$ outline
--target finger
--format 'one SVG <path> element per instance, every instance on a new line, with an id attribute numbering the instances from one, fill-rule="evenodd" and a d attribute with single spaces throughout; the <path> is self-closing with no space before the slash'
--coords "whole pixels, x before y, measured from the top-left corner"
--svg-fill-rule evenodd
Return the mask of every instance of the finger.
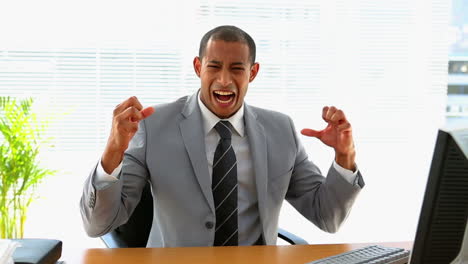
<path id="1" fill-rule="evenodd" d="M 325 116 L 325 121 L 328 122 L 329 122 L 334 113 L 337 111 L 337 108 L 333 106 L 332 106 L 330 107 L 329 107 L 327 112 Z"/>
<path id="2" fill-rule="evenodd" d="M 337 130 L 340 132 L 343 132 L 352 131 L 351 124 L 348 122 L 346 122 L 337 126 Z"/>
<path id="3" fill-rule="evenodd" d="M 326 106 L 324 108 L 323 106 L 322 113 L 322 118 L 326 123 L 327 121 L 326 116 L 329 108 L 330 107 Z"/>
<path id="4" fill-rule="evenodd" d="M 139 112 L 141 113 L 143 117 L 140 119 L 139 120 L 131 118 L 132 123 L 133 122 L 137 122 L 141 121 L 141 120 L 146 118 L 155 112 L 155 109 L 152 107 L 148 107 L 144 109 Z"/>
<path id="5" fill-rule="evenodd" d="M 306 128 L 301 130 L 301 134 L 306 136 L 319 138 L 321 137 L 323 132 L 322 131 L 324 130 L 320 131 L 315 130 L 307 128 Z"/>
<path id="6" fill-rule="evenodd" d="M 120 131 L 124 133 L 135 133 L 138 129 L 138 123 L 136 122 L 119 122 L 117 125 L 118 131 Z"/>
<path id="7" fill-rule="evenodd" d="M 130 106 L 117 116 L 115 117 L 119 120 L 128 120 L 132 122 L 137 122 L 143 119 L 144 119 L 144 117 L 142 113 L 136 108 L 132 106 Z"/>
<path id="8" fill-rule="evenodd" d="M 346 120 L 343 110 L 337 109 L 337 111 L 330 117 L 330 121 L 335 124 L 341 124 L 347 121 Z"/>
<path id="9" fill-rule="evenodd" d="M 148 107 L 140 111 L 143 116 L 143 118 L 146 118 L 151 115 L 155 112 L 155 109 L 152 107 Z"/>
<path id="10" fill-rule="evenodd" d="M 126 110 L 127 108 L 131 107 L 135 107 L 137 110 L 141 111 L 143 108 L 136 96 L 132 96 L 118 105 L 116 107 L 114 110 L 114 116 L 119 114 Z"/>

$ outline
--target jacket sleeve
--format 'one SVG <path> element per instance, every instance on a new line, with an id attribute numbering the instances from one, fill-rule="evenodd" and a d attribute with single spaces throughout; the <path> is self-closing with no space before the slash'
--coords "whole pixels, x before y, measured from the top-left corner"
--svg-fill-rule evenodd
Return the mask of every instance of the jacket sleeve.
<path id="1" fill-rule="evenodd" d="M 292 120 L 290 120 L 292 132 L 294 136 L 296 144 L 297 152 L 295 163 L 286 195 L 286 200 L 294 207 L 305 217 L 321 229 L 327 232 L 333 233 L 337 231 L 348 215 L 355 200 L 360 191 L 364 186 L 361 174 L 358 172 L 355 184 L 351 184 L 331 166 L 326 177 L 322 175 L 319 168 L 312 162 L 308 160 L 307 154 L 296 133 Z"/>
<path id="2" fill-rule="evenodd" d="M 124 155 L 123 164 L 117 181 L 109 184 L 103 189 L 98 189 L 93 185 L 96 175 L 96 165 L 85 182 L 82 195 L 80 202 L 80 209 L 84 227 L 88 235 L 92 237 L 99 237 L 126 223 L 141 198 L 141 194 L 149 175 L 146 164 L 146 141 L 145 120 L 139 123 L 139 129 L 132 139 Z"/>

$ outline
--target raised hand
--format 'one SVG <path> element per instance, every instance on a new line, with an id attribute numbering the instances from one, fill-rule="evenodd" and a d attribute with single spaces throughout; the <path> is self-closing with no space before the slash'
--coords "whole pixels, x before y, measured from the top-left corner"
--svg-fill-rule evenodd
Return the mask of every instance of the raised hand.
<path id="1" fill-rule="evenodd" d="M 135 96 L 133 96 L 116 106 L 113 112 L 113 119 L 111 131 L 104 153 L 101 159 L 101 163 L 103 168 L 107 173 L 111 173 L 121 162 L 125 151 L 128 147 L 130 141 L 138 130 L 138 123 L 155 112 L 154 108 L 150 107 L 144 108 Z"/>
<path id="2" fill-rule="evenodd" d="M 326 128 L 322 130 L 315 130 L 307 128 L 302 130 L 301 133 L 306 136 L 315 137 L 322 141 L 326 145 L 335 149 L 335 159 L 338 164 L 344 168 L 355 171 L 355 150 L 351 125 L 347 119 L 343 111 L 333 106 L 329 107 L 327 106 L 322 109 L 322 117 L 328 124 Z"/>

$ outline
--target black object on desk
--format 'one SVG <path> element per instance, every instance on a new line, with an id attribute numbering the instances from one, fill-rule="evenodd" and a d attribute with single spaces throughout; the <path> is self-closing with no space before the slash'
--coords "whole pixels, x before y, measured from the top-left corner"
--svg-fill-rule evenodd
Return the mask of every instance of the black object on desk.
<path id="1" fill-rule="evenodd" d="M 58 240 L 50 239 L 12 239 L 21 244 L 21 247 L 17 247 L 13 255 L 13 259 L 15 264 L 51 264 L 56 263 L 61 256 L 62 250 L 62 241 Z"/>

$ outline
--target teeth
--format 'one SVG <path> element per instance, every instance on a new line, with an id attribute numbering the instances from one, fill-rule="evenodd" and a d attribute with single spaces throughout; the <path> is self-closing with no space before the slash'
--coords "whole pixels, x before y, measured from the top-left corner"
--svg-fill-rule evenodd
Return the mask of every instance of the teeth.
<path id="1" fill-rule="evenodd" d="M 233 95 L 234 93 L 233 92 L 225 91 L 214 91 L 215 94 L 222 95 Z"/>

